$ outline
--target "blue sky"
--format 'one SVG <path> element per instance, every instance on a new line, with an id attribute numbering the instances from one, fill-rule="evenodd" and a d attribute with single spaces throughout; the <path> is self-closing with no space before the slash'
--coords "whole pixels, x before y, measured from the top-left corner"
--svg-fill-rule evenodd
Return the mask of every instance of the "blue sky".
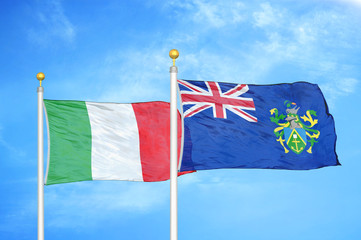
<path id="1" fill-rule="evenodd" d="M 337 136 L 337 152 L 342 166 L 307 171 L 257 170 L 218 170 L 202 171 L 179 178 L 179 239 L 253 239 L 257 240 L 308 239 L 361 239 L 361 207 L 360 171 L 361 167 L 360 129 L 361 77 L 361 0 L 249 1 L 226 0 L 220 1 L 193 0 L 115 1 L 31 1 L 14 0 L 0 2 L 0 62 L 1 66 L 0 101 L 0 239 L 36 239 L 37 223 L 37 87 L 36 72 L 43 71 L 47 77 L 43 83 L 46 98 L 120 102 L 136 102 L 158 100 L 169 101 L 169 67 L 171 63 L 168 53 L 170 49 L 177 48 L 181 54 L 178 60 L 179 78 L 243 83 L 264 84 L 305 81 L 319 84 L 335 120 Z M 96 181 L 45 186 L 45 239 L 169 239 L 169 182 L 149 183 Z"/>

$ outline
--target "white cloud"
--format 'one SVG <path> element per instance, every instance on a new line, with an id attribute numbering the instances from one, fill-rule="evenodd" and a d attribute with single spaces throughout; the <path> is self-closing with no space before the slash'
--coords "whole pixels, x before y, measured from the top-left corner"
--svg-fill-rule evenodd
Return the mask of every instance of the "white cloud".
<path id="1" fill-rule="evenodd" d="M 351 4 L 358 7 L 361 7 L 361 0 L 331 0 L 329 1 L 333 1 L 349 4 Z"/>
<path id="2" fill-rule="evenodd" d="M 183 19 L 191 18 L 194 23 L 201 24 L 207 27 L 220 28 L 225 26 L 229 24 L 237 24 L 244 21 L 244 5 L 242 2 L 229 0 L 225 1 L 218 1 L 196 0 L 188 0 L 184 1 L 178 0 L 174 0 L 172 1 L 168 1 L 165 5 L 166 9 L 175 8 L 179 8 L 187 11 L 188 17 Z"/>
<path id="3" fill-rule="evenodd" d="M 311 44 L 312 44 L 312 42 L 316 40 L 316 39 L 313 32 L 313 28 L 310 26 L 306 25 L 298 26 L 293 29 L 293 32 L 298 43 L 302 45 Z"/>
<path id="4" fill-rule="evenodd" d="M 228 0 L 222 1 L 188 0 L 184 1 L 174 0 L 162 4 L 166 11 L 170 11 L 171 16 L 177 15 L 175 29 L 187 29 L 170 34 L 165 42 L 171 42 L 184 48 L 180 48 L 181 55 L 178 61 L 180 67 L 179 78 L 210 80 L 233 82 L 260 83 L 274 82 L 274 77 L 268 74 L 281 65 L 292 66 L 302 72 L 306 79 L 297 79 L 305 81 L 320 81 L 336 74 L 342 75 L 346 72 L 339 72 L 345 67 L 339 53 L 333 53 L 336 47 L 338 51 L 342 49 L 349 50 L 361 44 L 361 36 L 355 24 L 355 16 L 344 10 L 333 7 L 320 9 L 315 7 L 302 12 L 292 11 L 284 5 L 280 6 L 272 2 L 252 3 Z M 250 37 L 257 40 L 250 43 L 246 40 Z M 289 81 L 293 81 L 293 76 L 289 76 Z M 188 23 L 190 18 L 192 24 Z M 162 54 L 166 55 L 166 50 Z"/>
<path id="5" fill-rule="evenodd" d="M 218 2 L 199 0 L 190 0 L 182 1 L 174 0 L 163 3 L 166 10 L 178 11 L 181 21 L 175 21 L 175 29 L 187 28 L 179 31 L 175 35 L 171 30 L 169 35 L 158 36 L 149 42 L 149 47 L 140 49 L 122 49 L 114 50 L 104 57 L 103 66 L 99 66 L 98 59 L 90 77 L 98 76 L 98 87 L 89 95 L 93 98 L 88 100 L 100 101 L 133 102 L 158 100 L 169 101 L 169 77 L 168 68 L 171 64 L 168 54 L 169 48 L 163 47 L 170 43 L 179 48 L 181 56 L 177 61 L 179 68 L 179 78 L 251 83 L 266 83 L 274 81 L 274 77 L 268 75 L 272 70 L 283 64 L 290 64 L 299 69 L 306 78 L 297 80 L 321 82 L 333 75 L 342 78 L 346 71 L 344 63 L 339 58 L 339 53 L 333 54 L 333 49 L 351 49 L 361 43 L 361 36 L 354 25 L 354 18 L 341 11 L 332 8 L 325 10 L 312 9 L 300 15 L 285 8 L 267 2 L 257 5 L 228 0 L 224 2 Z M 247 33 L 245 29 L 255 30 L 259 35 L 251 37 L 259 39 L 246 46 L 242 45 L 243 34 Z M 232 36 L 232 40 L 217 39 L 223 32 Z M 211 49 L 205 41 L 213 41 Z M 194 24 L 190 24 L 186 19 L 190 19 Z M 293 81 L 293 76 L 289 76 L 289 81 Z M 229 24 L 233 25 L 232 29 L 227 28 Z"/>
<path id="6" fill-rule="evenodd" d="M 357 79 L 351 78 L 345 78 L 341 80 L 339 86 L 342 93 L 347 94 L 354 93 L 358 84 L 359 81 Z"/>
<path id="7" fill-rule="evenodd" d="M 239 2 L 228 2 L 231 4 L 224 4 L 224 1 L 220 6 L 219 2 L 211 3 L 206 1 L 198 0 L 193 1 L 193 2 L 197 10 L 194 16 L 194 20 L 208 23 L 212 26 L 217 28 L 222 27 L 229 23 L 232 24 L 241 22 L 243 18 L 240 12 L 243 8 L 243 4 Z"/>
<path id="8" fill-rule="evenodd" d="M 336 79 L 325 84 L 322 84 L 321 87 L 323 89 L 330 95 L 335 97 L 340 96 L 345 96 L 355 92 L 357 86 L 359 81 L 357 79 L 351 78 L 344 78 L 342 79 Z"/>
<path id="9" fill-rule="evenodd" d="M 268 3 L 265 3 L 261 4 L 262 11 L 257 11 L 253 13 L 253 15 L 255 22 L 255 26 L 259 27 L 263 27 L 271 25 L 280 25 L 281 23 L 280 19 L 281 20 L 283 20 L 283 17 L 281 12 L 274 8 L 267 2 Z"/>
<path id="10" fill-rule="evenodd" d="M 320 87 L 326 98 L 329 106 L 332 108 L 334 107 L 338 98 L 341 97 L 347 96 L 355 92 L 359 82 L 359 80 L 352 78 L 334 78 L 334 79 L 326 83 L 320 84 Z"/>
<path id="11" fill-rule="evenodd" d="M 292 64 L 303 70 L 303 75 L 308 76 L 306 81 L 310 81 L 333 78 L 336 74 L 338 78 L 352 71 L 340 58 L 344 55 L 338 53 L 341 51 L 350 51 L 360 50 L 361 35 L 355 26 L 357 20 L 355 16 L 339 9 L 332 8 L 325 10 L 312 9 L 304 14 L 300 15 L 295 14 L 284 8 L 276 7 L 268 3 L 263 3 L 261 6 L 262 11 L 257 10 L 253 15 L 255 21 L 254 25 L 260 28 L 265 35 L 266 39 L 255 43 L 250 49 L 248 53 L 247 62 L 248 67 L 245 69 L 250 69 L 250 76 L 257 82 L 260 76 L 262 77 L 275 67 L 284 64 Z"/>
<path id="12" fill-rule="evenodd" d="M 38 23 L 35 27 L 29 29 L 28 34 L 28 38 L 32 41 L 38 44 L 44 45 L 48 45 L 54 39 L 60 39 L 68 43 L 72 43 L 75 38 L 76 33 L 75 28 L 65 14 L 60 0 L 53 0 L 39 3 L 38 8 L 35 12 Z"/>
<path id="13" fill-rule="evenodd" d="M 105 57 L 105 65 L 98 70 L 98 74 L 105 80 L 100 80 L 102 91 L 101 95 L 97 97 L 96 101 L 129 102 L 137 102 L 158 100 L 169 101 L 169 71 L 167 66 L 171 67 L 171 60 L 168 55 L 169 50 L 154 48 L 153 49 L 131 50 L 119 50 L 111 53 Z M 143 53 L 147 51 L 147 55 Z M 107 81 L 107 79 L 111 79 L 111 81 Z"/>

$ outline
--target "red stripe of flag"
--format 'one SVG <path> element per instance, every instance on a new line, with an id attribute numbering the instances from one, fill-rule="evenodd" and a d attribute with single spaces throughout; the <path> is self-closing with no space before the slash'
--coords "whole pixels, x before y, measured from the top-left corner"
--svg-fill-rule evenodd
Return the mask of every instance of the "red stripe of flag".
<path id="1" fill-rule="evenodd" d="M 238 91 L 242 90 L 242 89 L 247 85 L 244 84 L 240 85 L 229 92 L 225 93 L 224 95 L 230 96 L 231 95 L 237 92 Z"/>
<path id="2" fill-rule="evenodd" d="M 165 102 L 151 102 L 149 103 L 132 103 L 138 126 L 139 134 L 139 143 L 141 163 L 142 167 L 143 179 L 145 182 L 162 181 L 170 179 L 170 104 Z M 182 131 L 181 118 L 178 111 L 178 155 L 179 157 L 181 146 L 181 139 Z"/>
<path id="3" fill-rule="evenodd" d="M 244 111 L 241 110 L 236 108 L 232 108 L 235 110 L 239 112 L 247 117 L 251 119 L 255 122 L 259 121 L 257 119 L 257 118 L 254 117 L 250 115 Z"/>

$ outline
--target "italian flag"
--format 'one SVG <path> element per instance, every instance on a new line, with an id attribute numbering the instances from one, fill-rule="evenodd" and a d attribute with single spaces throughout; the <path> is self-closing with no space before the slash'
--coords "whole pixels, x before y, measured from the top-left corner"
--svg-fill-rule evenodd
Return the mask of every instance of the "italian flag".
<path id="1" fill-rule="evenodd" d="M 165 180 L 169 179 L 170 165 L 170 104 L 165 102 L 155 102 L 124 104 L 112 103 L 101 103 L 78 101 L 44 100 L 48 126 L 48 161 L 45 185 L 91 180 L 119 180 L 152 182 Z M 178 113 L 178 156 L 180 156 L 181 134 L 181 119 Z"/>

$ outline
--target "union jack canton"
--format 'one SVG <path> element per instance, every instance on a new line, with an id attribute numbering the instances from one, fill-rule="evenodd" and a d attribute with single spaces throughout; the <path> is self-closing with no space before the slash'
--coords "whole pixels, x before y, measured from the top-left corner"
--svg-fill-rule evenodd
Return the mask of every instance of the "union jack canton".
<path id="1" fill-rule="evenodd" d="M 221 83 L 208 81 L 204 81 L 205 87 L 201 86 L 204 84 L 197 84 L 197 81 L 177 80 L 180 87 L 180 90 L 182 105 L 193 105 L 184 112 L 184 118 L 193 116 L 209 108 L 213 108 L 213 117 L 227 119 L 227 114 L 226 109 L 250 122 L 257 122 L 257 118 L 243 110 L 247 110 L 256 111 L 253 98 L 240 97 L 249 90 L 248 85 L 244 84 L 235 85 L 230 89 L 223 92 L 220 86 Z"/>

